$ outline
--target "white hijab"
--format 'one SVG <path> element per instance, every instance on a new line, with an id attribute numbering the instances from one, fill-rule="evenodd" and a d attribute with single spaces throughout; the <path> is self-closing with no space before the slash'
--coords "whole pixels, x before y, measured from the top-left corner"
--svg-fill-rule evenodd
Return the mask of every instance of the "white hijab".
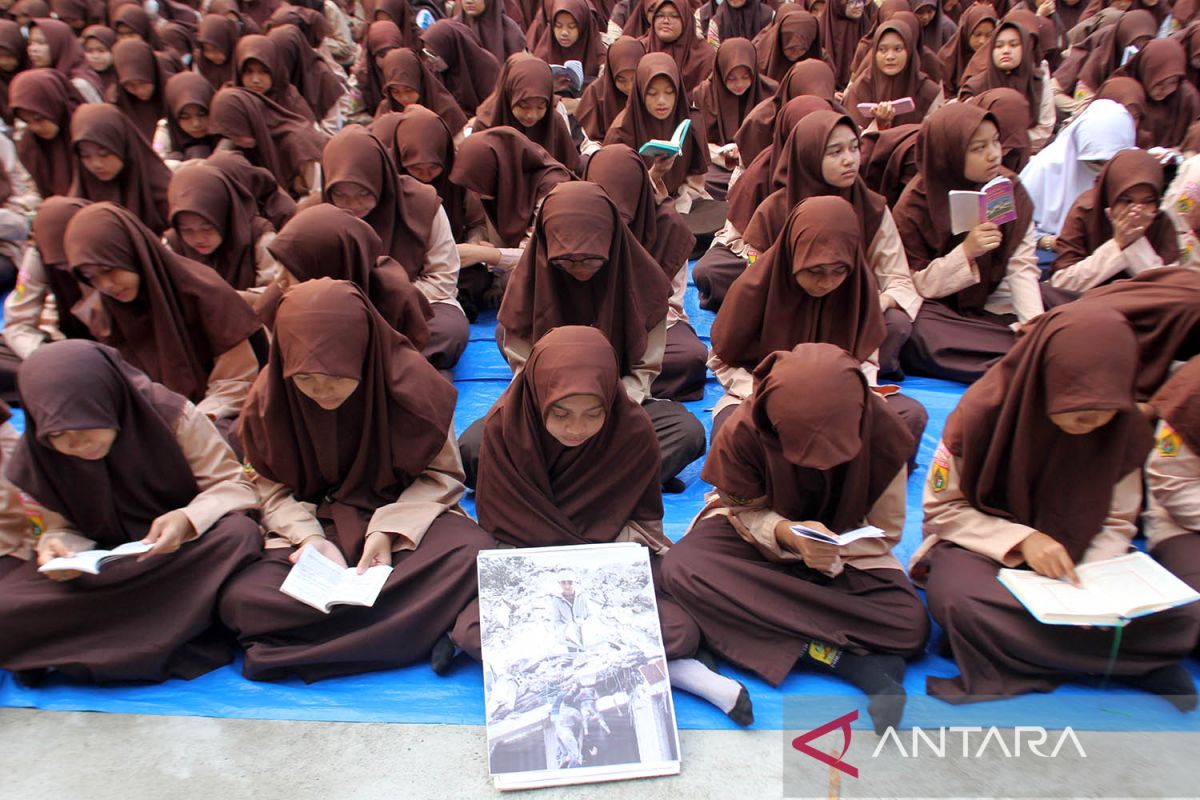
<path id="1" fill-rule="evenodd" d="M 1092 187 L 1096 174 L 1083 161 L 1107 161 L 1118 151 L 1136 146 L 1136 128 L 1132 116 L 1124 106 L 1112 100 L 1098 99 L 1091 102 L 1078 117 L 1047 146 L 1033 157 L 1020 174 L 1021 182 L 1034 202 L 1034 221 L 1039 232 L 1057 237 L 1074 202 L 1082 192 Z"/>

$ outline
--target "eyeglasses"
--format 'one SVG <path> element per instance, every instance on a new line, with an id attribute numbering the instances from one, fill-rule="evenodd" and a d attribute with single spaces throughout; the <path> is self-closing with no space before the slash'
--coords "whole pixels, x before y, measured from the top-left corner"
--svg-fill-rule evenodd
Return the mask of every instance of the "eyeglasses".
<path id="1" fill-rule="evenodd" d="M 656 14 L 653 18 L 654 21 L 677 21 L 683 18 L 677 14 Z"/>

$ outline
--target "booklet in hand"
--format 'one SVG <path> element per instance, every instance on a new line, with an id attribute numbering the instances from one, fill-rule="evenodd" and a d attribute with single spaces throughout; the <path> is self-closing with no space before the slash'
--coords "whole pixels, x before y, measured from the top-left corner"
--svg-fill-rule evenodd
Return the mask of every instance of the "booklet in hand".
<path id="1" fill-rule="evenodd" d="M 1007 178 L 999 176 L 984 185 L 980 191 L 960 190 L 949 191 L 949 199 L 952 233 L 957 234 L 963 233 L 986 221 L 997 224 L 1006 223 L 1017 219 L 1013 183 Z"/>
<path id="2" fill-rule="evenodd" d="M 915 103 L 911 97 L 904 97 L 889 101 L 896 116 L 915 111 Z M 873 116 L 880 103 L 870 102 L 857 103 L 857 108 L 864 116 Z"/>
<path id="3" fill-rule="evenodd" d="M 551 65 L 551 69 L 554 82 L 554 94 L 574 98 L 580 97 L 583 89 L 584 79 L 582 62 L 571 59 L 561 65 L 557 64 Z"/>
<path id="4" fill-rule="evenodd" d="M 802 525 L 793 525 L 790 530 L 797 535 L 823 543 L 844 546 L 854 541 L 866 538 L 881 538 L 885 536 L 885 532 L 880 528 L 869 525 L 840 534 L 830 536 L 825 533 Z"/>
<path id="5" fill-rule="evenodd" d="M 290 571 L 281 586 L 280 591 L 327 614 L 334 605 L 342 604 L 372 607 L 394 567 L 381 565 L 373 566 L 360 575 L 355 567 L 343 567 L 325 556 L 316 547 L 308 546 L 303 548 L 300 557 Z"/>
<path id="6" fill-rule="evenodd" d="M 1052 579 L 1024 569 L 1001 569 L 997 577 L 1037 619 L 1046 624 L 1109 626 L 1124 626 L 1129 620 L 1200 600 L 1200 594 L 1143 552 L 1137 552 L 1118 557 L 1077 566 L 1075 570 L 1080 582 L 1079 588 L 1062 579 Z"/>
<path id="7" fill-rule="evenodd" d="M 78 552 L 71 556 L 55 558 L 38 568 L 39 573 L 62 571 L 76 571 L 96 575 L 100 572 L 102 567 L 112 561 L 131 556 L 144 554 L 152 549 L 153 545 L 139 540 L 123 544 L 110 550 L 93 550 Z"/>
<path id="8" fill-rule="evenodd" d="M 688 118 L 679 123 L 669 140 L 652 139 L 641 146 L 638 151 L 640 155 L 649 155 L 655 157 L 669 157 L 677 155 L 681 152 L 684 140 L 691 126 L 691 119 Z"/>

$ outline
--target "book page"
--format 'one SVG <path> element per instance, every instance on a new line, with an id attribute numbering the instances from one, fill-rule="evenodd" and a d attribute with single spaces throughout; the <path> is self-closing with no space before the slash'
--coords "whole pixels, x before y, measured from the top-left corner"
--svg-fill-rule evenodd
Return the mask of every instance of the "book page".
<path id="1" fill-rule="evenodd" d="M 1141 552 L 1077 567 L 1077 574 L 1090 592 L 1105 598 L 1120 615 L 1131 615 L 1140 610 L 1171 607 L 1197 599 L 1197 593 L 1189 586 L 1146 554 Z"/>
<path id="2" fill-rule="evenodd" d="M 1066 615 L 1086 617 L 1108 616 L 1120 617 L 1116 607 L 1103 596 L 1086 588 L 1079 588 L 1064 580 L 1054 579 L 1039 575 L 1031 570 L 1007 570 L 1000 570 L 1004 578 L 1003 582 L 1026 607 L 1037 616 Z"/>
<path id="3" fill-rule="evenodd" d="M 950 210 L 952 233 L 957 234 L 968 232 L 982 221 L 980 210 L 983 193 L 969 190 L 951 190 L 948 195 Z"/>
<path id="4" fill-rule="evenodd" d="M 73 556 L 56 558 L 39 568 L 40 573 L 70 570 L 87 572 L 91 574 L 98 574 L 102 564 L 108 561 L 123 557 L 142 554 L 151 550 L 153 545 L 139 541 L 125 543 L 111 550 L 93 550 L 77 552 Z"/>
<path id="5" fill-rule="evenodd" d="M 790 528 L 796 535 L 822 542 L 843 546 L 860 539 L 869 538 L 880 538 L 885 535 L 883 530 L 877 527 L 869 525 L 831 537 L 820 531 L 801 525 L 795 525 Z"/>
<path id="6" fill-rule="evenodd" d="M 281 592 L 322 611 L 326 611 L 326 605 L 336 597 L 337 590 L 341 587 L 345 569 L 322 554 L 313 546 L 303 548 L 299 559 L 289 572 L 280 588 Z"/>
<path id="7" fill-rule="evenodd" d="M 361 576 L 353 566 L 343 571 L 340 583 L 327 603 L 344 603 L 369 607 L 373 606 L 389 576 L 393 570 L 393 566 L 378 565 L 368 569 Z"/>

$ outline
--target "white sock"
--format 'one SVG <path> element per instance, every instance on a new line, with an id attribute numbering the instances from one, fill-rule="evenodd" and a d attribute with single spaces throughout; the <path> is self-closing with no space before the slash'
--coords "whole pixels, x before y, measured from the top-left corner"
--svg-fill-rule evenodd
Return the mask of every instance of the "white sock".
<path id="1" fill-rule="evenodd" d="M 669 677 L 671 685 L 707 700 L 726 714 L 734 708 L 742 688 L 738 682 L 712 671 L 701 662 L 693 658 L 668 660 Z"/>

